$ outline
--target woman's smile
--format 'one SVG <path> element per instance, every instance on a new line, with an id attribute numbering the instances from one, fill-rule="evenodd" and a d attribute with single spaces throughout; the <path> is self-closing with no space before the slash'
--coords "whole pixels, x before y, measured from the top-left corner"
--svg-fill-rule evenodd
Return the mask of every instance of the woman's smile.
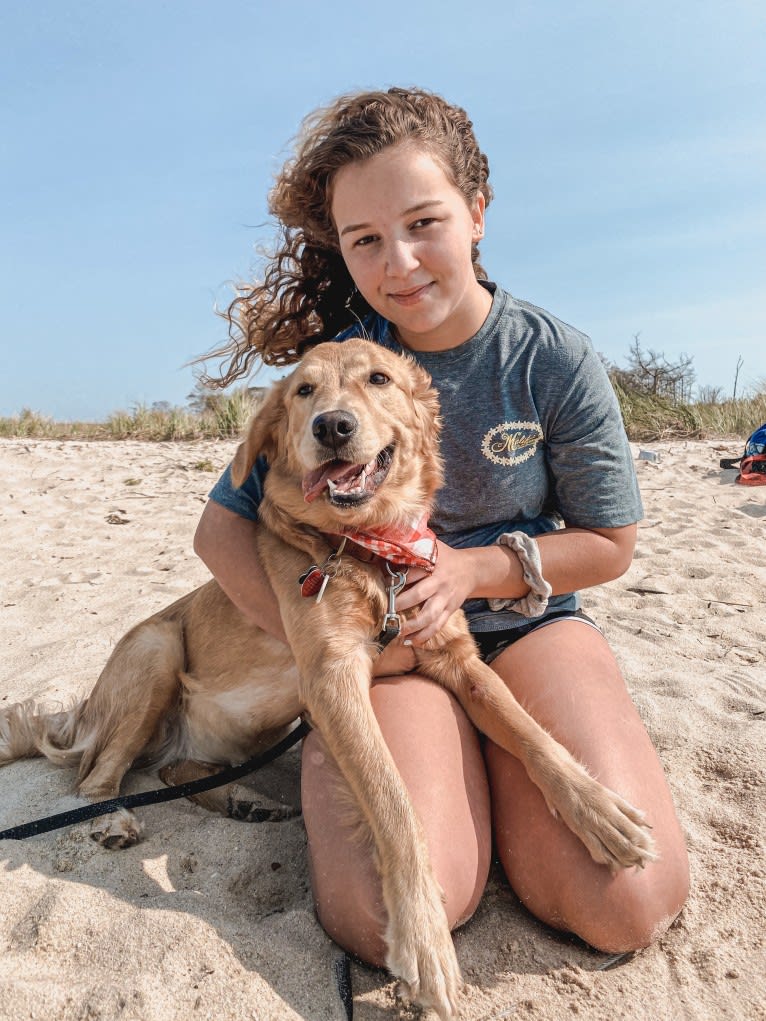
<path id="1" fill-rule="evenodd" d="M 433 285 L 432 283 L 421 284 L 408 290 L 404 290 L 395 292 L 390 292 L 389 297 L 400 304 L 406 307 L 417 304 L 426 294 Z"/>

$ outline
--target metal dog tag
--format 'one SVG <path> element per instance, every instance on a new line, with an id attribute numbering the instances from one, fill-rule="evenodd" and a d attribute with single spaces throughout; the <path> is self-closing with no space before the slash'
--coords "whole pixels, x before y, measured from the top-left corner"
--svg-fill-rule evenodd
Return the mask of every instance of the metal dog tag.
<path id="1" fill-rule="evenodd" d="M 299 577 L 301 596 L 309 598 L 316 595 L 316 604 L 320 603 L 330 578 L 334 576 L 334 572 L 330 573 L 324 571 L 315 565 L 314 565 Z"/>
<path id="2" fill-rule="evenodd" d="M 310 597 L 316 595 L 316 604 L 320 603 L 328 583 L 338 572 L 341 556 L 346 546 L 346 539 L 344 536 L 337 550 L 331 553 L 321 568 L 315 564 L 311 565 L 298 579 L 302 597 Z"/>
<path id="3" fill-rule="evenodd" d="M 327 583 L 328 577 L 317 565 L 312 565 L 298 579 L 302 597 L 310 597 L 320 593 L 320 598 Z"/>

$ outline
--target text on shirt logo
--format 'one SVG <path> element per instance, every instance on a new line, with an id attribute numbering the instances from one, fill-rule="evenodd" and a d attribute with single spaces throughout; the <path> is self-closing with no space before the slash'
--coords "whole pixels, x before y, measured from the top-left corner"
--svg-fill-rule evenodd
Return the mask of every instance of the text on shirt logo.
<path id="1" fill-rule="evenodd" d="M 538 444 L 544 437 L 539 423 L 526 421 L 503 422 L 492 428 L 484 435 L 481 448 L 484 456 L 493 463 L 508 466 L 520 464 L 530 459 L 534 454 Z"/>

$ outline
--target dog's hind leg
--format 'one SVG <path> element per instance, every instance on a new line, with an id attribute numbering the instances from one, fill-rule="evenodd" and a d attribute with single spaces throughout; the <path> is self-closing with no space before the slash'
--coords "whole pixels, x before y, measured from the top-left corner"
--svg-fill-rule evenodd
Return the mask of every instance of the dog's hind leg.
<path id="1" fill-rule="evenodd" d="M 41 755 L 60 766 L 79 766 L 77 794 L 91 802 L 110 800 L 118 796 L 123 776 L 161 729 L 161 722 L 180 697 L 179 674 L 184 668 L 184 651 L 181 627 L 176 623 L 154 619 L 137 626 L 118 643 L 90 696 L 69 710 L 57 712 L 41 711 L 32 700 L 7 707 L 0 714 L 0 765 L 25 757 Z M 96 818 L 91 825 L 91 836 L 107 848 L 128 847 L 140 839 L 144 828 L 131 811 L 120 810 Z"/>
<path id="2" fill-rule="evenodd" d="M 82 732 L 88 734 L 88 743 L 82 754 L 78 779 L 78 793 L 91 801 L 107 800 L 118 796 L 122 779 L 133 763 L 163 739 L 163 721 L 179 702 L 181 692 L 180 673 L 184 670 L 185 656 L 182 629 L 178 622 L 154 618 L 137 626 L 118 643 L 85 706 L 81 723 Z M 110 849 L 130 846 L 140 839 L 143 828 L 132 813 L 122 809 L 115 813 L 97 818 L 92 824 L 91 837 Z"/>
<path id="3" fill-rule="evenodd" d="M 260 794 L 255 790 L 239 783 L 230 783 L 208 791 L 190 796 L 191 800 L 208 810 L 236 820 L 248 822 L 267 822 L 280 821 L 300 815 L 300 810 L 288 805 L 282 805 Z M 158 773 L 162 781 L 170 786 L 175 786 L 199 779 L 211 776 L 221 771 L 222 766 L 186 760 L 162 768 Z"/>

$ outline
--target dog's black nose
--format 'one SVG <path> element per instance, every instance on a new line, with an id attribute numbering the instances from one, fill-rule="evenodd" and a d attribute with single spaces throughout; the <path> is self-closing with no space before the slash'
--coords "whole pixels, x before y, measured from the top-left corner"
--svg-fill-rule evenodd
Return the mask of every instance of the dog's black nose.
<path id="1" fill-rule="evenodd" d="M 314 420 L 312 426 L 312 433 L 317 440 L 324 445 L 337 450 L 351 439 L 357 429 L 359 424 L 354 415 L 347 411 L 336 410 L 320 414 Z"/>

